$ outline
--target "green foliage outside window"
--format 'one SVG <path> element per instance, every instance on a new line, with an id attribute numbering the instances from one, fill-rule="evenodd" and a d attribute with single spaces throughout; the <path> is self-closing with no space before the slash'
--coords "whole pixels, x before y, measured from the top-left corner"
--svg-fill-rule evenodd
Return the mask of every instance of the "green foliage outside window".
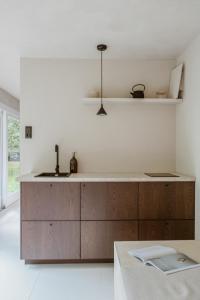
<path id="1" fill-rule="evenodd" d="M 17 178 L 20 174 L 20 125 L 19 120 L 16 119 L 11 117 L 8 117 L 7 129 L 8 131 L 8 160 L 8 193 L 11 194 L 15 192 L 19 191 L 19 183 L 17 179 Z"/>
<path id="2" fill-rule="evenodd" d="M 8 152 L 19 152 L 20 144 L 20 125 L 18 120 L 13 118 L 9 118 L 8 123 Z"/>

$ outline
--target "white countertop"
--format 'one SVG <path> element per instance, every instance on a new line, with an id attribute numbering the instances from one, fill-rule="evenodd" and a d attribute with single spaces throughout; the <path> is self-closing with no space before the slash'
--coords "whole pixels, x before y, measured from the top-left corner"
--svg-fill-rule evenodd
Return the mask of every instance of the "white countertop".
<path id="1" fill-rule="evenodd" d="M 73 174 L 69 177 L 34 177 L 40 173 L 32 173 L 23 175 L 19 177 L 19 181 L 24 182 L 168 182 L 191 181 L 195 181 L 195 177 L 191 176 L 184 175 L 177 173 L 173 172 L 173 174 L 181 176 L 179 177 L 150 177 L 146 175 L 143 173 L 81 173 Z"/>

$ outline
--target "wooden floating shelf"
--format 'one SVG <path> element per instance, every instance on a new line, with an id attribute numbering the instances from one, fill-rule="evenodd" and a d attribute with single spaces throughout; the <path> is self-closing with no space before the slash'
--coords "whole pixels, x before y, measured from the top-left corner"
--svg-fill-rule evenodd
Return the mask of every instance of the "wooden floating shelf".
<path id="1" fill-rule="evenodd" d="M 183 102 L 183 99 L 178 99 L 160 98 L 121 98 L 103 98 L 103 102 L 106 103 L 116 103 L 123 104 L 121 103 L 143 104 L 147 103 L 152 104 L 179 104 Z M 83 102 L 89 104 L 95 104 L 100 103 L 100 98 L 83 98 Z"/>

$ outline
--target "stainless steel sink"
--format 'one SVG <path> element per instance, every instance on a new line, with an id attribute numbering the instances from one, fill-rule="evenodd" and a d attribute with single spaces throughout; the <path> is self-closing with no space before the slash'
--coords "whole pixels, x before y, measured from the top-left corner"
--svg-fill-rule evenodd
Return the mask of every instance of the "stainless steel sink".
<path id="1" fill-rule="evenodd" d="M 57 173 L 55 173 L 51 172 L 53 173 L 44 172 L 42 173 L 41 173 L 35 176 L 36 177 L 68 177 L 72 174 L 68 173 L 61 173 L 63 172 Z"/>

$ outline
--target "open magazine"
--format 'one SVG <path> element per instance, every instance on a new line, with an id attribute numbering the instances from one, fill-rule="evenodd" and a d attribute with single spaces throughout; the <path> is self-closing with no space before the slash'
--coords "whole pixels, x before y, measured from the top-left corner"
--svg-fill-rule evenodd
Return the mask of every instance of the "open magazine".
<path id="1" fill-rule="evenodd" d="M 135 249 L 128 251 L 129 255 L 133 256 L 137 258 L 142 261 L 145 265 L 150 265 L 158 269 L 166 274 L 170 274 L 184 270 L 188 269 L 199 268 L 200 268 L 200 264 L 187 256 L 186 255 L 181 253 L 177 253 L 175 249 L 170 247 L 166 247 L 161 245 L 156 245 L 154 246 L 137 249 Z"/>

